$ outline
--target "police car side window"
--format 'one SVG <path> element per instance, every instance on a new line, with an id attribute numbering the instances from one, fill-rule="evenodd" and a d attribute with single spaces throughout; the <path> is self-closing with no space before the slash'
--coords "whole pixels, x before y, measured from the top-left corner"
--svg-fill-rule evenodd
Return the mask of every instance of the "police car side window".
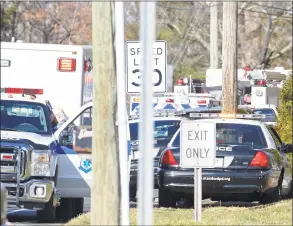
<path id="1" fill-rule="evenodd" d="M 267 126 L 268 130 L 270 133 L 278 149 L 279 147 L 280 149 L 282 142 L 279 137 L 278 134 L 276 137 L 277 132 L 276 134 L 276 131 L 272 130 L 274 129 L 268 126 L 268 128 Z"/>
<path id="2" fill-rule="evenodd" d="M 282 141 L 278 134 L 273 127 L 272 129 L 271 127 L 271 130 L 280 144 L 282 144 Z"/>
<path id="3" fill-rule="evenodd" d="M 178 132 L 177 135 L 174 136 L 176 136 L 175 139 L 174 139 L 172 144 L 170 144 L 174 147 L 180 147 L 180 132 Z"/>

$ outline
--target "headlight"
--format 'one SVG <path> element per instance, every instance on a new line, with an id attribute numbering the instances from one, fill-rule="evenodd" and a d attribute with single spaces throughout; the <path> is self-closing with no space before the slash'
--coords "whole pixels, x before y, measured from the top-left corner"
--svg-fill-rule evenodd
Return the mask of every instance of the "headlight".
<path id="1" fill-rule="evenodd" d="M 50 157 L 48 153 L 49 152 L 40 152 L 34 151 L 36 152 L 32 152 L 32 157 L 31 162 L 34 163 L 50 163 Z"/>
<path id="2" fill-rule="evenodd" d="M 33 153 L 32 151 L 31 166 L 31 170 L 32 176 L 50 176 L 50 156 L 48 152 L 34 151 Z"/>
<path id="3" fill-rule="evenodd" d="M 34 163 L 36 164 L 32 164 L 32 175 L 35 176 L 50 176 L 50 165 L 48 164 L 38 163 Z"/>

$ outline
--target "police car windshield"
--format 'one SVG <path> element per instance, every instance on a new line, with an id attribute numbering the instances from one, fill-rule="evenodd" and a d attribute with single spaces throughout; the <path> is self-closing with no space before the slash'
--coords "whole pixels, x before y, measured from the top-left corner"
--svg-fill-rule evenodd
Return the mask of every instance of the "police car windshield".
<path id="1" fill-rule="evenodd" d="M 216 126 L 216 143 L 218 144 L 237 145 L 252 145 L 254 149 L 255 148 L 267 148 L 267 144 L 264 136 L 262 131 L 260 127 L 256 125 L 239 124 L 229 123 L 217 123 Z M 172 146 L 175 147 L 180 147 L 180 132 L 179 132 L 173 142 Z"/>
<path id="2" fill-rule="evenodd" d="M 175 133 L 178 129 L 180 125 L 180 120 L 159 120 L 154 122 L 154 139 L 161 139 L 159 138 L 167 139 L 171 139 Z M 138 131 L 139 123 L 137 122 L 135 123 L 130 123 L 130 136 L 131 140 L 138 140 Z"/>
<path id="3" fill-rule="evenodd" d="M 15 131 L 30 132 L 42 134 L 48 134 L 51 128 L 49 124 L 49 114 L 47 110 L 44 105 L 37 103 L 28 102 L 22 101 L 15 101 L 1 100 L 1 130 L 10 130 Z"/>

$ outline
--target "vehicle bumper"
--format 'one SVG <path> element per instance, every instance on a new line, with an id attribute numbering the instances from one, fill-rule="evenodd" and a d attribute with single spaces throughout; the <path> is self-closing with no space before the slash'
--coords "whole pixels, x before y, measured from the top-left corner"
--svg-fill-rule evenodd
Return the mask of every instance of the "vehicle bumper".
<path id="1" fill-rule="evenodd" d="M 16 190 L 17 186 L 16 183 L 6 182 L 2 182 L 4 186 L 8 191 L 7 203 L 11 206 L 13 205 L 32 209 L 42 209 L 45 203 L 49 202 L 53 192 L 55 191 L 55 185 L 53 181 L 49 180 L 41 180 L 33 179 L 26 182 L 21 182 L 19 188 L 19 201 L 17 201 Z M 44 188 L 42 195 L 36 195 L 36 188 L 40 187 L 39 188 Z"/>
<path id="2" fill-rule="evenodd" d="M 251 172 L 245 171 L 241 172 L 241 171 L 236 172 L 226 171 L 218 171 L 202 172 L 202 194 L 203 198 L 215 197 L 215 198 L 224 196 L 228 198 L 230 195 L 236 199 L 240 199 L 245 196 L 248 199 L 247 194 L 250 194 L 252 199 L 259 197 L 270 188 L 277 186 L 280 172 L 272 171 L 257 171 L 251 170 Z M 168 171 L 160 170 L 158 173 L 158 183 L 160 188 L 163 189 L 187 195 L 194 195 L 194 172 L 190 171 Z"/>
<path id="3" fill-rule="evenodd" d="M 135 198 L 137 194 L 137 188 L 138 180 L 137 171 L 133 171 L 131 172 L 130 173 L 130 185 L 129 183 L 130 189 L 130 198 Z M 158 182 L 157 175 L 157 171 L 155 168 L 154 173 L 154 189 L 158 189 Z"/>

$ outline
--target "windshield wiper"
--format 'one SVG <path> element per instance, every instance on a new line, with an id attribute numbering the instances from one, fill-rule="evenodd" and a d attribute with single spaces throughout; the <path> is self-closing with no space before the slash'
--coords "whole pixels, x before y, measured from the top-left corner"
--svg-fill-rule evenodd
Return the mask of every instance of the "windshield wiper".
<path id="1" fill-rule="evenodd" d="M 22 131 L 10 128 L 2 128 L 1 126 L 1 130 L 13 131 L 17 131 L 21 132 Z"/>

